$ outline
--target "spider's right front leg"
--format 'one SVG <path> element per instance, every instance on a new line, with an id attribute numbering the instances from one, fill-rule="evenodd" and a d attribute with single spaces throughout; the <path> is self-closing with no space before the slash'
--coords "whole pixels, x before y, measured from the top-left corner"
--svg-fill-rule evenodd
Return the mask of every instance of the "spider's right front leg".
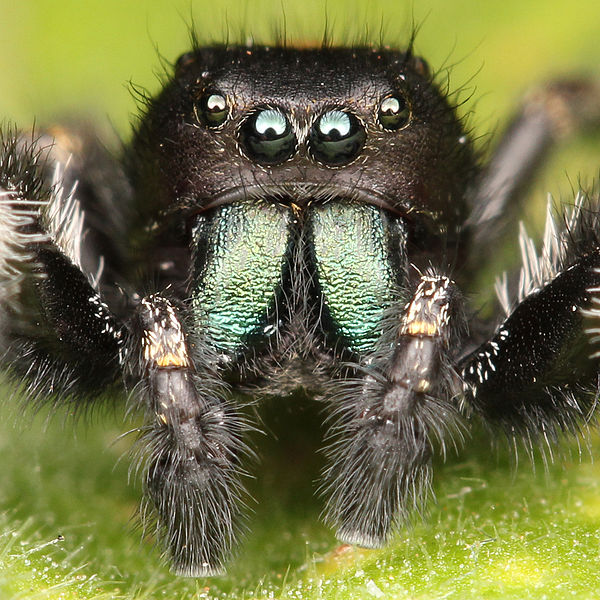
<path id="1" fill-rule="evenodd" d="M 175 571 L 183 575 L 204 576 L 220 571 L 232 545 L 240 495 L 238 459 L 242 447 L 240 420 L 222 398 L 222 387 L 208 366 L 208 358 L 200 350 L 191 357 L 179 316 L 169 301 L 157 295 L 143 299 L 131 317 L 119 317 L 97 283 L 102 270 L 89 274 L 82 256 L 89 251 L 95 270 L 102 262 L 86 241 L 102 239 L 97 230 L 85 218 L 99 208 L 94 193 L 79 199 L 73 193 L 73 175 L 57 178 L 53 185 L 45 183 L 45 168 L 52 166 L 49 149 L 34 142 L 26 145 L 17 133 L 10 131 L 0 138 L 0 342 L 12 376 L 27 381 L 29 394 L 37 403 L 68 404 L 74 411 L 94 400 L 108 387 L 121 382 L 123 373 L 133 376 L 143 391 L 142 404 L 148 419 L 142 438 L 148 453 L 145 458 L 146 490 L 157 511 L 159 528 L 171 551 Z M 56 173 L 64 175 L 64 166 L 56 162 Z M 65 192 L 65 181 L 71 179 L 72 186 Z M 105 287 L 110 289 L 110 278 L 106 278 Z"/>
<path id="2" fill-rule="evenodd" d="M 85 204 L 74 192 L 76 188 L 68 159 L 64 164 L 57 158 L 58 150 L 43 138 L 27 141 L 25 136 L 8 127 L 0 132 L 0 342 L 5 363 L 13 377 L 26 380 L 30 397 L 37 403 L 51 402 L 56 405 L 69 400 L 75 409 L 86 405 L 85 400 L 93 398 L 120 379 L 119 355 L 125 341 L 126 329 L 123 323 L 104 301 L 98 284 L 104 262 L 89 242 L 93 232 L 88 226 Z M 85 269 L 85 255 L 93 266 L 93 271 Z"/>

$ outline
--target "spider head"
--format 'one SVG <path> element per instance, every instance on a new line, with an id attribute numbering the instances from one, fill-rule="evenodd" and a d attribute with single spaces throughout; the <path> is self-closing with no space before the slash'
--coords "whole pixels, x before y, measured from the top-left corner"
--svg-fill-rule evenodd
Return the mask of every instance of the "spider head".
<path id="1" fill-rule="evenodd" d="M 313 203 L 341 197 L 379 205 L 423 229 L 453 234 L 465 218 L 464 192 L 475 171 L 473 153 L 455 111 L 433 82 L 425 63 L 412 55 L 392 50 L 367 48 L 297 49 L 238 46 L 199 48 L 179 58 L 172 80 L 152 103 L 138 131 L 134 147 L 133 176 L 150 214 L 179 209 L 196 212 L 249 197 L 272 198 L 300 209 Z"/>

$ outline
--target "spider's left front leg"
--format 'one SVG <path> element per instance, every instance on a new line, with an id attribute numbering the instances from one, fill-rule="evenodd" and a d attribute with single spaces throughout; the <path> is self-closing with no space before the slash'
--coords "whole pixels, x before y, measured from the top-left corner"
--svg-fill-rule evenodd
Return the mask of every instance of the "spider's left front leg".
<path id="1" fill-rule="evenodd" d="M 430 465 L 433 442 L 439 444 L 443 450 L 447 438 L 460 433 L 457 413 L 451 401 L 459 389 L 451 358 L 458 345 L 465 325 L 460 294 L 452 281 L 443 276 L 423 276 L 406 307 L 402 316 L 398 337 L 391 352 L 357 368 L 359 378 L 341 383 L 334 398 L 337 406 L 334 414 L 337 420 L 332 431 L 338 437 L 330 450 L 330 465 L 325 473 L 326 485 L 330 494 L 326 516 L 338 529 L 338 538 L 344 542 L 367 547 L 379 547 L 385 542 L 393 526 L 415 508 L 419 509 L 430 484 Z"/>
<path id="2" fill-rule="evenodd" d="M 548 444 L 556 442 L 562 433 L 577 433 L 591 417 L 598 398 L 598 366 L 591 343 L 597 340 L 600 297 L 600 242 L 598 235 L 600 216 L 597 200 L 591 200 L 581 192 L 571 210 L 566 210 L 559 220 L 564 224 L 562 232 L 549 207 L 543 251 L 538 258 L 532 242 L 523 230 L 520 242 L 523 254 L 523 264 L 517 301 L 512 306 L 506 286 L 499 292 L 507 317 L 490 338 L 461 361 L 459 365 L 465 384 L 466 403 L 490 425 L 503 431 L 511 438 L 524 439 L 532 451 L 535 440 L 542 439 Z"/>

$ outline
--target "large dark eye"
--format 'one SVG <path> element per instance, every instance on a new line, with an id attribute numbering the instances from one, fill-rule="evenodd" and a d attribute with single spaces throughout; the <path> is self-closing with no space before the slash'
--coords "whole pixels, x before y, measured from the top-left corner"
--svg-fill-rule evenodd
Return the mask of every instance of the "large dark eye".
<path id="1" fill-rule="evenodd" d="M 243 125 L 240 131 L 240 141 L 244 148 L 247 155 L 258 163 L 265 165 L 273 165 L 283 162 L 291 157 L 295 152 L 297 141 L 288 118 L 280 109 L 275 108 L 261 109 L 249 117 Z"/>
<path id="2" fill-rule="evenodd" d="M 378 114 L 378 120 L 382 127 L 389 130 L 398 130 L 408 125 L 411 117 L 411 111 L 405 99 L 399 93 L 385 97 L 381 102 Z"/>
<path id="3" fill-rule="evenodd" d="M 350 113 L 340 110 L 331 110 L 321 115 L 313 125 L 310 134 L 310 146 L 312 154 L 317 161 L 334 166 L 349 163 L 358 155 L 364 144 L 366 137 L 366 131 L 356 116 Z"/>
<path id="4" fill-rule="evenodd" d="M 217 92 L 207 91 L 201 96 L 196 112 L 201 123 L 208 127 L 220 127 L 226 120 L 229 112 L 226 99 L 221 93 Z"/>

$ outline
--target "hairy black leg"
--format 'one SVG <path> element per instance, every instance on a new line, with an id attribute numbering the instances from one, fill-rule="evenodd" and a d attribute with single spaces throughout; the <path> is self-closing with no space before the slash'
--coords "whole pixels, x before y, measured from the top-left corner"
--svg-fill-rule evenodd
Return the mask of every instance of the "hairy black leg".
<path id="1" fill-rule="evenodd" d="M 565 228 L 561 231 L 549 210 L 543 249 L 540 256 L 536 254 L 532 241 L 522 231 L 521 244 L 524 265 L 521 271 L 520 288 L 516 302 L 511 302 L 505 285 L 499 292 L 507 317 L 491 338 L 461 361 L 460 366 L 466 386 L 466 398 L 471 407 L 489 423 L 503 428 L 509 435 L 531 439 L 542 435 L 547 441 L 555 441 L 561 432 L 578 430 L 588 419 L 597 397 L 598 363 L 591 356 L 594 351 L 589 339 L 597 325 L 600 278 L 600 245 L 598 234 L 600 222 L 597 199 L 590 199 L 581 194 L 573 207 L 562 215 Z"/>
<path id="2" fill-rule="evenodd" d="M 475 243 L 486 255 L 491 247 L 490 241 L 501 233 L 519 199 L 553 145 L 575 131 L 600 125 L 600 86 L 595 82 L 584 80 L 557 80 L 533 91 L 513 118 L 497 145 L 476 186 L 470 196 L 472 211 L 467 223 L 472 228 Z"/>
<path id="3" fill-rule="evenodd" d="M 242 491 L 239 461 L 245 450 L 242 440 L 243 424 L 234 407 L 223 399 L 224 388 L 208 365 L 208 352 L 198 353 L 201 342 L 195 341 L 195 356 L 190 355 L 189 346 L 181 321 L 173 305 L 164 297 L 153 295 L 142 300 L 135 313 L 130 361 L 136 379 L 142 382 L 148 418 L 142 438 L 142 450 L 145 455 L 145 488 L 158 516 L 158 532 L 170 549 L 174 573 L 194 577 L 214 575 L 222 572 L 233 545 L 240 514 Z"/>
<path id="4" fill-rule="evenodd" d="M 97 287 L 102 265 L 93 259 L 94 244 L 85 246 L 86 221 L 84 211 L 74 192 L 78 188 L 63 172 L 56 148 L 50 150 L 37 139 L 28 144 L 14 132 L 5 132 L 0 150 L 0 298 L 2 345 L 12 372 L 29 382 L 29 392 L 37 402 L 72 400 L 79 408 L 114 382 L 121 382 L 122 366 L 146 390 L 149 419 L 143 438 L 147 445 L 146 491 L 157 509 L 159 525 L 172 552 L 176 572 L 196 576 L 218 573 L 231 550 L 239 508 L 240 484 L 241 420 L 223 398 L 216 375 L 210 375 L 210 353 L 196 340 L 194 359 L 190 358 L 186 339 L 174 308 L 159 295 L 142 301 L 130 323 L 123 324 L 108 306 Z M 83 256 L 86 252 L 90 262 L 96 265 L 92 274 L 85 270 Z M 86 196 L 88 210 L 94 202 Z"/>
<path id="5" fill-rule="evenodd" d="M 453 282 L 442 276 L 424 276 L 405 309 L 394 348 L 380 359 L 364 362 L 357 371 L 361 378 L 340 383 L 333 398 L 335 405 L 333 433 L 335 441 L 329 451 L 330 464 L 325 472 L 325 484 L 328 494 L 327 517 L 338 529 L 338 537 L 344 542 L 375 548 L 385 543 L 393 524 L 421 504 L 430 482 L 430 461 L 434 439 L 443 447 L 447 436 L 459 432 L 457 414 L 450 399 L 458 392 L 457 379 L 450 362 L 465 324 L 462 313 L 460 296 Z"/>
<path id="6" fill-rule="evenodd" d="M 125 329 L 99 295 L 93 275 L 86 275 L 81 266 L 81 242 L 83 235 L 83 214 L 74 195 L 65 189 L 59 176 L 49 183 L 44 177 L 46 151 L 35 140 L 28 144 L 13 131 L 4 131 L 1 137 L 0 158 L 0 201 L 2 205 L 0 220 L 4 242 L 0 248 L 0 289 L 2 344 L 12 371 L 29 381 L 31 395 L 39 402 L 52 398 L 55 402 L 82 392 L 93 397 L 120 377 L 119 354 L 125 340 Z"/>
<path id="7" fill-rule="evenodd" d="M 42 132 L 34 142 L 40 153 L 42 172 L 45 179 L 59 185 L 64 191 L 75 198 L 81 221 L 81 238 L 79 242 L 79 262 L 83 271 L 93 275 L 104 297 L 111 305 L 122 300 L 114 282 L 122 282 L 125 270 L 124 257 L 127 251 L 128 231 L 132 218 L 131 200 L 132 193 L 119 158 L 98 140 L 97 134 L 91 127 L 83 125 L 73 126 L 58 125 Z M 119 150 L 119 143 L 116 139 L 112 145 Z"/>

